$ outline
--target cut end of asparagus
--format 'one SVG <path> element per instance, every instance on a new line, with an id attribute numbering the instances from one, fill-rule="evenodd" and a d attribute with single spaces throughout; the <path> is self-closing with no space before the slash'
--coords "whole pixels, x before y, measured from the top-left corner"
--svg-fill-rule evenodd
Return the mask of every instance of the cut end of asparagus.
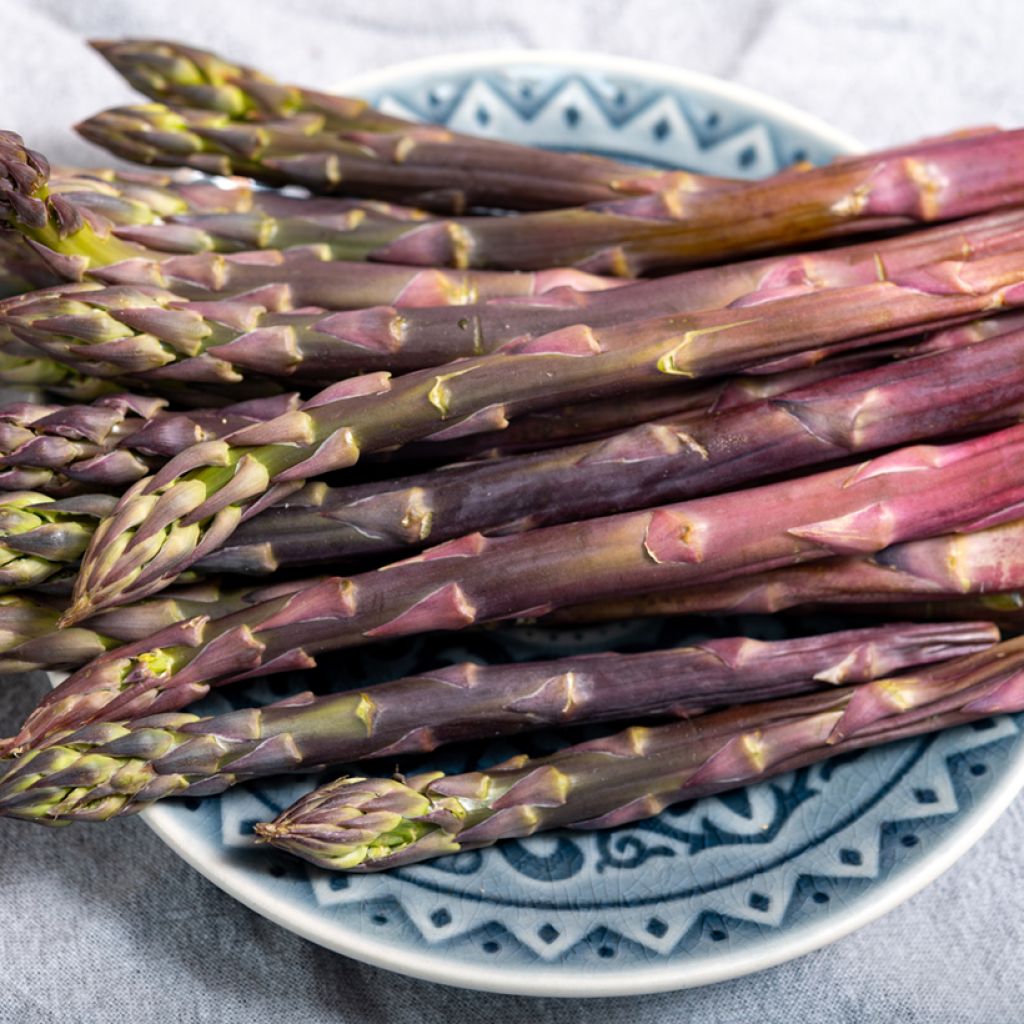
<path id="1" fill-rule="evenodd" d="M 259 840 L 327 869 L 363 872 L 380 870 L 460 851 L 461 847 L 455 838 L 467 815 L 466 809 L 454 798 L 431 799 L 418 790 L 440 775 L 435 773 L 410 780 L 344 777 L 302 798 L 271 823 L 259 823 L 254 827 Z"/>

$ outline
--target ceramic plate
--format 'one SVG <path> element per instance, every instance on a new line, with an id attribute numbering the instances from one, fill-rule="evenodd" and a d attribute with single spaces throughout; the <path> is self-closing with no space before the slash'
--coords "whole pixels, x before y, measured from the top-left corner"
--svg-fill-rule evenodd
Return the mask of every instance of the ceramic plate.
<path id="1" fill-rule="evenodd" d="M 263 915 L 328 948 L 396 971 L 444 983 L 511 993 L 586 996 L 642 993 L 708 983 L 768 967 L 830 942 L 899 904 L 951 864 L 992 823 L 1024 782 L 1024 752 L 1017 719 L 1001 718 L 823 764 L 729 795 L 677 806 L 655 819 L 603 833 L 554 833 L 375 876 L 329 875 L 253 845 L 251 824 L 271 817 L 311 784 L 301 778 L 243 787 L 216 799 L 171 801 L 147 811 L 144 818 L 173 849 L 223 889 Z M 819 162 L 856 147 L 847 137 L 775 101 L 706 77 L 629 61 L 571 54 L 497 54 L 442 59 L 394 68 L 344 84 L 389 111 L 485 135 L 733 176 L 761 177 L 803 158 Z M 575 650 L 633 650 L 697 638 L 677 622 L 623 624 L 567 634 L 521 629 L 415 639 L 354 652 L 307 675 L 270 679 L 247 689 L 231 688 L 206 702 L 210 711 L 278 698 L 301 688 L 346 688 L 458 660 L 547 658 Z M 548 752 L 566 740 L 545 734 L 460 748 L 402 762 L 403 768 L 428 767 L 456 770 L 497 762 L 519 751 Z M 708 623 L 702 636 L 748 632 L 768 638 L 784 628 L 774 620 L 721 620 Z M 797 629 L 829 625 L 804 621 Z"/>

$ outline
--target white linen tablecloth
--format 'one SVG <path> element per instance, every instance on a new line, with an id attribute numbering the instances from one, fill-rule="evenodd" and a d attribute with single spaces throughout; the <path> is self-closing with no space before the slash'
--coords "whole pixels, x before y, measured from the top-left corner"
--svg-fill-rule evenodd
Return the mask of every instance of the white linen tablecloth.
<path id="1" fill-rule="evenodd" d="M 199 1022 L 393 1024 L 474 1021 L 555 1024 L 601 1019 L 610 1024 L 861 1022 L 1017 1022 L 1024 1018 L 1024 977 L 1018 960 L 1024 937 L 1024 801 L 1019 801 L 973 851 L 937 882 L 883 919 L 824 950 L 760 974 L 699 990 L 607 1001 L 532 999 L 478 994 L 399 977 L 322 950 L 255 915 L 223 894 L 176 857 L 137 819 L 55 831 L 0 820 L 0 1024 Z M 90 0 L 0 0 L 4 45 L 0 76 L 0 127 L 15 129 L 56 161 L 100 163 L 101 155 L 69 131 L 71 123 L 106 106 L 132 101 L 132 92 L 82 41 L 84 37 L 166 36 L 208 46 L 291 80 L 328 87 L 349 75 L 414 57 L 491 48 L 562 48 L 616 53 L 713 73 L 789 101 L 872 145 L 882 145 L 978 123 L 1024 124 L 1024 66 L 1020 52 L 1024 7 L 1012 0 L 928 0 L 517 0 L 516 4 L 484 0 L 233 0 Z M 41 675 L 30 681 L 0 679 L 0 732 L 22 719 L 46 685 Z"/>

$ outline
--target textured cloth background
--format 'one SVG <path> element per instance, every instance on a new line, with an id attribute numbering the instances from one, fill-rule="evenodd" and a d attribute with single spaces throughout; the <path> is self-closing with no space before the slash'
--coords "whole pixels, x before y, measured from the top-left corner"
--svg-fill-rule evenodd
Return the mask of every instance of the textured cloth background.
<path id="1" fill-rule="evenodd" d="M 758 975 L 696 991 L 597 1002 L 488 996 L 405 979 L 326 952 L 263 920 L 214 888 L 163 846 L 139 820 L 52 831 L 0 821 L 0 1023 L 152 1022 L 408 1024 L 439 1021 L 563 1024 L 600 1018 L 608 1024 L 877 1021 L 1002 1023 L 1020 1021 L 1024 982 L 1018 954 L 1024 938 L 1024 804 L 1021 800 L 957 867 L 888 917 L 818 953 Z M 1019 47 L 1024 8 L 1014 1 L 806 0 L 421 0 L 105 0 L 0 0 L 5 45 L 0 74 L 0 126 L 17 130 L 55 160 L 88 164 L 102 157 L 68 131 L 70 123 L 105 106 L 132 100 L 132 93 L 80 42 L 83 36 L 166 35 L 214 48 L 288 79 L 327 87 L 348 75 L 409 58 L 460 50 L 523 47 L 606 51 L 706 71 L 765 91 L 813 113 L 871 144 L 885 144 L 976 123 L 1024 124 L 1024 72 Z M 40 676 L 30 686 L 0 679 L 0 732 L 22 719 L 46 684 Z"/>

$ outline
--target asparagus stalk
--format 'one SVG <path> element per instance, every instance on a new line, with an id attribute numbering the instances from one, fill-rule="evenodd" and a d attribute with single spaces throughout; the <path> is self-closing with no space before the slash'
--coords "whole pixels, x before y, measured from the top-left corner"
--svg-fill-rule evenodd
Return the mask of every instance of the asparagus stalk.
<path id="1" fill-rule="evenodd" d="M 198 583 L 177 588 L 159 597 L 94 617 L 85 625 L 62 629 L 56 624 L 67 601 L 61 596 L 34 592 L 3 595 L 0 599 L 0 672 L 23 672 L 44 669 L 76 669 L 102 653 L 128 642 L 141 640 L 175 623 L 202 615 L 217 616 L 228 614 L 304 584 L 294 583 L 228 589 L 211 578 Z"/>
<path id="2" fill-rule="evenodd" d="M 802 288 L 862 283 L 921 263 L 993 252 L 1012 246 L 1020 233 L 1021 213 L 1013 210 L 838 250 L 761 260 L 688 272 L 662 281 L 646 282 L 621 292 L 613 299 L 566 291 L 537 302 L 490 300 L 454 316 L 428 309 L 415 314 L 386 307 L 352 317 L 355 335 L 376 338 L 382 349 L 412 368 L 419 347 L 445 355 L 472 354 L 505 340 L 548 331 L 583 320 L 593 325 L 691 309 L 724 306 L 743 296 L 790 294 Z M 357 240 L 367 232 L 379 241 L 381 222 L 394 222 L 404 233 L 417 211 L 397 217 L 392 207 L 382 214 L 360 208 L 341 214 L 331 206 L 348 204 L 337 200 L 258 199 L 277 194 L 265 190 L 235 201 L 250 208 L 240 212 L 176 216 L 165 213 L 168 204 L 156 205 L 143 224 L 114 227 L 115 233 L 156 249 L 192 252 L 309 244 L 334 258 L 359 259 L 372 255 L 374 244 L 360 248 Z M 143 283 L 162 271 L 139 274 L 135 267 L 134 281 Z M 193 205 L 214 206 L 214 201 L 188 196 Z M 514 219 L 501 219 L 511 232 L 521 230 Z M 222 197 L 247 190 L 211 189 Z M 62 190 L 62 198 L 72 201 L 82 196 Z M 173 282 L 173 273 L 164 268 L 162 276 Z M 274 209 L 284 206 L 285 215 L 273 216 Z M 317 205 L 328 204 L 328 209 L 318 214 Z M 454 350 L 460 339 L 465 349 Z M 147 224 L 159 216 L 164 222 Z M 305 304 L 317 300 L 307 294 Z M 84 192 L 86 202 L 95 195 Z M 123 269 L 114 276 L 124 279 Z"/>
<path id="3" fill-rule="evenodd" d="M 408 208 L 327 198 L 310 201 L 279 196 L 266 190 L 247 202 L 248 210 L 186 209 L 180 212 L 162 212 L 167 203 L 145 216 L 143 212 L 112 226 L 116 235 L 155 250 L 182 253 L 212 251 L 224 252 L 314 245 L 324 247 L 332 259 L 396 261 L 389 253 L 401 253 L 406 241 L 424 229 L 433 234 L 446 230 L 452 241 L 447 247 L 437 246 L 432 265 L 492 269 L 493 254 L 518 243 L 518 237 L 531 226 L 520 218 L 467 218 L 457 221 L 440 221 Z M 716 290 L 733 297 L 752 291 L 762 278 L 776 287 L 797 285 L 809 279 L 819 285 L 838 274 L 845 279 L 860 266 L 863 280 L 875 279 L 878 261 L 890 254 L 907 266 L 917 253 L 917 263 L 963 255 L 954 248 L 944 257 L 935 247 L 949 244 L 965 231 L 981 240 L 1018 225 L 1021 215 L 1013 210 L 982 215 L 959 224 L 942 225 L 927 231 L 877 240 L 834 253 L 816 253 L 803 257 L 769 257 L 736 266 L 728 265 L 689 274 L 684 287 L 703 293 Z M 667 288 L 653 285 L 635 295 L 636 309 L 646 313 L 648 299 L 664 304 Z M 481 249 L 456 242 L 480 232 L 487 233 L 488 247 Z M 412 250 L 397 262 L 426 263 L 428 254 Z M 524 322 L 524 330 L 554 329 L 540 325 L 535 314 Z M 91 208 L 97 204 L 95 195 L 87 190 L 78 198 Z M 488 311 L 495 330 L 502 324 L 497 312 Z M 61 187 L 64 197 L 73 201 L 68 185 Z M 678 289 L 672 288 L 667 299 L 677 301 Z M 558 266 L 557 253 L 546 266 Z M 216 189 L 223 195 L 232 195 L 228 190 Z"/>
<path id="4" fill-rule="evenodd" d="M 54 171 L 49 183 L 49 190 L 86 211 L 93 221 L 108 222 L 113 235 L 159 252 L 192 253 L 207 251 L 233 252 L 264 248 L 281 249 L 302 245 L 326 244 L 335 258 L 359 259 L 411 225 L 434 219 L 426 211 L 373 200 L 294 196 L 254 186 L 248 179 L 238 178 L 227 184 L 214 184 L 191 170 L 165 174 L 91 169 L 87 171 Z"/>
<path id="5" fill-rule="evenodd" d="M 378 369 L 409 371 L 518 344 L 534 336 L 522 327 L 579 323 L 593 310 L 597 317 L 591 327 L 621 328 L 638 318 L 729 305 L 744 286 L 760 290 L 744 297 L 745 304 L 808 291 L 819 286 L 865 284 L 878 278 L 882 253 L 876 248 L 858 255 L 851 250 L 822 256 L 822 264 L 811 270 L 811 257 L 802 258 L 804 270 L 795 270 L 794 257 L 774 261 L 767 274 L 759 272 L 690 287 L 688 279 L 706 276 L 702 271 L 613 291 L 624 300 L 591 307 L 584 292 L 562 287 L 533 303 L 497 302 L 493 308 L 506 327 L 492 330 L 474 314 L 444 319 L 439 308 L 379 307 L 354 312 L 290 311 L 296 290 L 286 283 L 259 285 L 273 279 L 268 267 L 259 267 L 260 279 L 209 281 L 194 277 L 178 292 L 143 286 L 78 284 L 49 289 L 6 304 L 5 328 L 56 358 L 102 375 L 145 374 L 158 377 L 190 375 L 193 379 L 236 382 L 242 373 L 262 370 L 320 380 L 325 372 L 335 376 Z M 1019 228 L 1000 216 L 1000 225 L 959 231 L 933 243 L 895 251 L 887 272 L 914 267 L 920 258 L 971 253 L 977 256 L 1012 251 L 1021 242 Z M 315 274 L 300 287 L 311 293 L 299 297 L 342 307 L 353 297 L 332 288 L 329 295 L 320 293 Z M 208 285 L 207 298 L 257 285 L 226 303 L 184 301 L 184 297 Z M 284 256 L 293 267 L 331 268 L 303 252 Z M 780 287 L 776 273 L 786 276 L 798 272 L 803 283 Z M 516 309 L 530 315 L 520 323 Z M 183 282 L 171 276 L 171 283 L 180 289 Z M 132 328 L 142 341 L 131 343 Z M 93 276 L 110 274 L 110 267 Z"/>
<path id="6" fill-rule="evenodd" d="M 121 172 L 105 170 L 53 172 L 43 155 L 27 149 L 18 134 L 3 131 L 0 135 L 0 190 L 3 194 L 4 215 L 10 227 L 21 233 L 32 249 L 65 278 L 75 277 L 91 265 L 147 255 L 144 247 L 117 239 L 116 231 L 156 225 L 177 214 L 227 215 L 265 209 L 268 215 L 290 215 L 303 206 L 304 200 L 255 191 L 251 186 L 237 182 L 227 189 L 201 180 L 190 171 L 169 175 L 150 172 Z M 309 209 L 319 216 L 353 212 L 364 204 L 334 200 L 328 210 L 323 200 L 316 200 Z M 366 211 L 379 215 L 387 213 L 396 221 L 426 219 L 426 214 L 370 204 Z"/>
<path id="7" fill-rule="evenodd" d="M 965 318 L 951 318 L 944 324 L 940 324 L 924 338 L 914 343 L 893 344 L 893 355 L 922 354 L 972 344 L 1021 328 L 1024 324 L 1024 313 L 1018 309 L 1010 311 L 975 319 Z M 748 370 L 751 375 L 767 374 L 773 376 L 807 368 L 826 358 L 833 361 L 842 356 L 854 357 L 858 354 L 870 354 L 864 351 L 866 341 L 871 341 L 870 351 L 878 350 L 877 338 L 859 339 L 827 348 L 809 351 L 766 361 Z"/>
<path id="8" fill-rule="evenodd" d="M 967 594 L 985 595 L 1024 588 L 1024 520 L 1016 520 L 974 532 L 946 535 L 894 545 L 871 555 L 855 555 L 808 565 L 789 567 L 726 582 L 563 609 L 549 617 L 558 622 L 601 621 L 631 616 L 724 613 L 772 613 L 803 605 L 851 605 L 940 600 Z"/>
<path id="9" fill-rule="evenodd" d="M 690 716 L 734 702 L 780 698 L 847 683 L 866 682 L 913 665 L 922 665 L 985 650 L 999 639 L 998 630 L 984 622 L 951 626 L 890 626 L 767 643 L 741 637 L 713 640 L 678 649 L 637 654 L 600 654 L 545 662 L 485 666 L 462 664 L 361 689 L 317 698 L 308 693 L 265 708 L 253 708 L 204 719 L 192 714 L 159 715 L 130 723 L 99 723 L 62 737 L 15 760 L 0 776 L 0 813 L 46 824 L 102 820 L 134 812 L 167 795 L 209 795 L 250 779 L 282 772 L 304 771 L 366 758 L 432 750 L 445 743 L 553 726 L 657 715 Z"/>
<path id="10" fill-rule="evenodd" d="M 66 625 L 94 610 L 154 594 L 197 560 L 223 544 L 241 521 L 263 506 L 262 495 L 274 500 L 307 479 L 354 464 L 363 452 L 393 448 L 423 437 L 467 433 L 500 426 L 512 415 L 589 397 L 624 395 L 699 377 L 719 375 L 780 355 L 882 330 L 918 329 L 932 319 L 967 316 L 997 306 L 1010 307 L 1024 299 L 1024 262 L 1014 253 L 963 263 L 945 263 L 910 271 L 899 280 L 784 299 L 743 310 L 708 311 L 688 317 L 660 318 L 618 329 L 571 328 L 532 340 L 521 347 L 395 378 L 376 373 L 330 386 L 296 412 L 233 433 L 229 439 L 198 446 L 171 460 L 155 477 L 140 480 L 126 493 L 114 514 L 100 525 L 85 558 Z M 847 316 L 835 317 L 837 302 Z"/>
<path id="11" fill-rule="evenodd" d="M 5 749 L 24 748 L 57 731 L 99 720 L 113 720 L 179 709 L 207 692 L 212 684 L 314 665 L 316 654 L 392 637 L 512 618 L 577 603 L 582 593 L 596 599 L 718 580 L 845 553 L 876 551 L 900 541 L 992 525 L 1019 517 L 1024 488 L 1013 468 L 1024 451 L 1024 426 L 956 444 L 900 449 L 857 466 L 658 508 L 551 527 L 501 539 L 470 535 L 382 569 L 347 578 L 330 578 L 293 594 L 217 620 L 197 619 L 100 657 L 49 693 Z"/>
<path id="12" fill-rule="evenodd" d="M 350 231 L 373 222 L 423 222 L 433 218 L 426 211 L 370 200 L 294 196 L 256 187 L 244 177 L 216 184 L 195 172 L 186 170 L 167 173 L 134 170 L 53 168 L 48 183 L 49 191 L 83 209 L 94 225 L 109 225 L 115 235 L 160 251 L 196 252 L 214 249 L 230 251 L 264 248 L 280 248 L 328 240 L 329 233 Z M 321 235 L 304 226 L 306 218 L 312 219 Z M 291 236 L 285 225 L 293 224 L 303 237 Z M 191 218 L 206 226 L 201 232 L 193 228 Z"/>
<path id="13" fill-rule="evenodd" d="M 281 394 L 214 409 L 160 414 L 146 422 L 144 411 L 165 404 L 163 400 L 115 393 L 97 400 L 109 404 L 110 416 L 95 405 L 56 407 L 31 404 L 0 409 L 0 448 L 12 449 L 0 457 L 0 491 L 35 491 L 53 498 L 88 495 L 97 491 L 117 491 L 152 472 L 171 456 L 198 443 L 223 436 L 243 426 L 276 416 L 297 407 L 297 395 Z M 89 430 L 107 420 L 119 421 L 110 433 L 96 441 L 89 438 Z M 29 418 L 41 413 L 35 423 L 28 423 Z M 125 415 L 112 411 L 119 405 Z"/>
<path id="14" fill-rule="evenodd" d="M 351 560 L 366 555 L 460 535 L 470 510 L 477 512 L 477 529 L 492 529 L 515 520 L 499 502 L 481 503 L 479 494 L 463 509 L 450 500 L 453 486 L 463 497 L 469 477 L 458 470 L 415 475 L 401 480 L 336 488 L 314 481 L 241 525 L 222 547 L 199 561 L 197 570 L 260 574 L 326 560 Z M 99 520 L 111 515 L 117 500 L 113 495 L 95 494 L 54 501 L 41 493 L 29 496 L 31 507 L 16 494 L 17 508 L 9 511 L 0 502 L 0 556 L 9 560 L 32 555 L 32 572 L 27 580 L 0 577 L 0 585 L 16 588 L 37 584 L 53 575 L 66 574 L 78 563 Z M 857 369 L 863 355 L 772 377 L 729 379 L 680 395 L 647 396 L 627 414 L 639 418 L 677 409 L 675 423 L 719 406 L 729 409 L 793 388 L 800 383 L 823 378 L 839 367 Z M 572 426 L 608 427 L 616 410 L 606 403 L 598 409 L 585 409 Z M 439 515 L 438 502 L 457 511 L 453 517 Z M 494 466 L 480 466 L 481 479 L 494 475 Z M 16 525 L 17 532 L 2 528 L 6 520 Z M 508 460 L 522 469 L 529 460 Z M 137 435 L 129 434 L 123 441 L 132 443 Z M 136 433 L 145 437 L 148 426 Z"/>
<path id="15" fill-rule="evenodd" d="M 38 348 L 20 341 L 0 327 L 0 385 L 6 394 L 12 388 L 34 388 L 36 392 L 29 401 L 44 396 L 41 391 L 66 401 L 85 402 L 118 392 L 118 382 L 82 374 L 74 368 L 44 356 Z M 151 382 L 150 387 L 160 391 L 186 406 L 213 406 L 228 404 L 222 395 L 205 388 L 188 388 L 176 382 Z M 247 389 L 254 389 L 270 395 L 280 390 L 267 381 L 257 385 L 246 385 Z"/>
<path id="16" fill-rule="evenodd" d="M 452 776 L 438 772 L 388 779 L 343 777 L 303 797 L 272 822 L 255 826 L 260 838 L 324 868 L 362 872 L 381 870 L 560 827 L 591 829 L 613 827 L 652 816 L 673 803 L 733 789 L 843 753 L 1024 708 L 1024 638 L 908 675 L 802 696 L 744 705 L 673 724 L 649 727 L 634 726 L 616 735 L 572 746 L 545 758 L 515 757 L 493 768 Z"/>
<path id="17" fill-rule="evenodd" d="M 155 251 L 184 254 L 210 251 L 226 253 L 311 246 L 321 247 L 333 260 L 354 261 L 364 260 L 413 228 L 433 219 L 423 211 L 381 202 L 324 197 L 309 199 L 281 196 L 269 189 L 261 193 L 274 199 L 253 198 L 248 210 L 223 212 L 188 211 L 166 217 L 159 223 L 117 226 L 113 232 L 120 238 L 134 242 Z"/>
<path id="18" fill-rule="evenodd" d="M 726 411 L 840 374 L 855 372 L 917 353 L 919 346 L 912 343 L 875 346 L 809 364 L 801 368 L 770 375 L 741 374 L 710 381 L 679 391 L 638 393 L 614 404 L 602 398 L 538 411 L 517 417 L 501 430 L 480 432 L 447 440 L 432 438 L 410 444 L 396 451 L 375 456 L 376 460 L 449 463 L 469 458 L 491 458 L 553 448 L 577 441 L 599 440 L 617 432 L 647 423 L 671 419 L 679 422 L 715 412 Z"/>
<path id="19" fill-rule="evenodd" d="M 147 373 L 162 378 L 189 375 L 191 379 L 233 382 L 246 372 L 269 372 L 316 380 L 378 369 L 406 371 L 521 344 L 545 328 L 585 322 L 590 327 L 622 328 L 639 317 L 666 316 L 693 308 L 714 308 L 731 303 L 746 289 L 755 289 L 744 297 L 744 305 L 823 287 L 866 284 L 888 274 L 897 277 L 923 261 L 965 254 L 980 256 L 1016 251 L 1021 241 L 1021 213 L 980 218 L 970 225 L 936 229 L 921 241 L 893 240 L 849 249 L 696 272 L 589 297 L 567 288 L 532 303 L 507 302 L 478 306 L 454 316 L 438 309 L 379 307 L 354 312 L 287 311 L 297 302 L 336 309 L 352 302 L 351 281 L 339 291 L 329 280 L 336 266 L 305 252 L 271 255 L 271 266 L 236 257 L 229 272 L 212 274 L 206 254 L 201 272 L 175 272 L 175 259 L 160 264 L 155 273 L 177 291 L 129 286 L 153 278 L 134 261 L 93 271 L 94 275 L 122 283 L 108 289 L 88 283 L 35 295 L 8 307 L 6 327 L 58 359 L 102 376 Z M 183 303 L 187 295 L 237 294 L 249 294 L 245 304 Z M 385 270 L 407 276 L 406 269 L 357 267 L 360 272 Z"/>
<path id="20" fill-rule="evenodd" d="M 42 155 L 26 148 L 18 135 L 0 131 L 0 219 L 26 237 L 33 248 L 62 279 L 76 281 L 88 273 L 106 283 L 170 286 L 185 297 L 199 298 L 260 290 L 261 300 L 283 308 L 311 305 L 340 310 L 375 305 L 460 304 L 498 296 L 533 295 L 567 285 L 579 290 L 611 286 L 610 280 L 567 268 L 531 273 L 425 269 L 419 266 L 375 265 L 330 260 L 327 246 L 308 246 L 285 253 L 274 251 L 223 255 L 209 252 L 183 256 L 156 253 L 116 235 L 115 222 L 50 187 L 48 163 Z"/>
<path id="21" fill-rule="evenodd" d="M 331 259 L 327 246 L 307 246 L 286 251 L 266 250 L 261 252 L 228 254 L 209 253 L 130 260 L 91 268 L 90 277 L 107 284 L 154 285 L 170 289 L 183 297 L 199 299 L 253 294 L 260 301 L 280 309 L 314 306 L 331 310 L 345 310 L 380 305 L 407 307 L 463 304 L 501 297 L 542 295 L 564 287 L 583 292 L 621 286 L 624 282 L 568 268 L 556 268 L 534 272 L 449 270 L 387 263 L 360 263 Z"/>
<path id="22" fill-rule="evenodd" d="M 696 194 L 670 186 L 658 193 L 570 209 L 528 213 L 516 219 L 515 231 L 500 218 L 461 218 L 418 226 L 371 253 L 369 258 L 421 264 L 533 269 L 562 265 L 623 276 L 712 262 L 861 231 L 962 217 L 1018 205 L 1024 197 L 1024 177 L 1017 172 L 1024 145 L 1024 132 L 991 132 L 922 143 L 891 154 L 868 154 L 797 174 L 785 173 L 764 180 Z M 293 181 L 317 192 L 360 194 L 360 179 L 350 174 L 357 147 L 338 137 L 308 133 L 316 119 L 293 118 L 248 124 L 221 113 L 150 105 L 105 110 L 76 127 L 85 137 L 124 158 L 144 163 L 185 165 L 217 173 L 242 173 L 274 185 Z M 384 179 L 374 178 L 373 187 L 384 187 Z"/>
<path id="23" fill-rule="evenodd" d="M 473 137 L 384 115 L 361 100 L 327 94 L 275 82 L 259 71 L 229 62 L 209 52 L 165 41 L 93 42 L 101 54 L 140 91 L 150 96 L 224 113 L 223 123 L 228 132 L 263 128 L 265 119 L 280 120 L 285 132 L 303 134 L 314 155 L 306 160 L 285 155 L 276 170 L 273 157 L 264 165 L 269 175 L 285 181 L 300 172 L 303 161 L 319 162 L 315 150 L 333 154 L 322 172 L 344 176 L 346 193 L 399 199 L 455 212 L 474 206 L 501 206 L 514 209 L 537 209 L 578 204 L 659 189 L 669 184 L 686 193 L 724 186 L 724 181 L 684 172 L 665 172 L 576 153 L 553 153 L 507 142 Z"/>

